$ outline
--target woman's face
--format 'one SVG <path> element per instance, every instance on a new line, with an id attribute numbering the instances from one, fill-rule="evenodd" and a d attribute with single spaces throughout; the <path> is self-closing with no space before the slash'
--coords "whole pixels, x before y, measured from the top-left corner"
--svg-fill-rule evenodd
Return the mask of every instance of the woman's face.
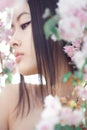
<path id="1" fill-rule="evenodd" d="M 14 53 L 19 72 L 24 75 L 28 75 L 37 73 L 37 68 L 36 59 L 34 47 L 33 43 L 32 28 L 31 23 L 31 19 L 30 10 L 27 2 L 26 1 L 22 1 L 22 2 L 18 4 L 18 2 L 15 6 L 13 10 L 12 27 L 13 34 L 12 32 L 12 38 L 10 42 L 11 45 L 14 49 Z"/>

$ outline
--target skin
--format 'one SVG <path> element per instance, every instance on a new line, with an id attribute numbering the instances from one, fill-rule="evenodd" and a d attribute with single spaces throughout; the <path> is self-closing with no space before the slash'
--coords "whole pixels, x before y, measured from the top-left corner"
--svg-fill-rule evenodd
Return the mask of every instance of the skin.
<path id="1" fill-rule="evenodd" d="M 12 28 L 12 32 L 13 32 L 12 38 L 10 42 L 10 44 L 14 49 L 15 50 L 14 54 L 16 58 L 16 61 L 19 72 L 20 73 L 24 75 L 28 75 L 37 73 L 37 66 L 35 53 L 33 41 L 32 28 L 31 24 L 32 24 L 29 6 L 28 5 L 26 1 L 21 2 L 20 4 L 16 4 L 16 5 L 13 10 L 13 14 L 12 25 L 11 24 Z"/>
<path id="2" fill-rule="evenodd" d="M 16 61 L 19 72 L 24 75 L 29 75 L 37 73 L 37 67 L 35 53 L 33 41 L 32 31 L 31 22 L 31 17 L 29 7 L 26 1 L 22 2 L 19 2 L 22 4 L 19 4 L 17 3 L 14 8 L 13 14 L 12 25 L 12 29 L 13 33 L 12 38 L 10 42 L 10 44 L 14 49 L 14 54 L 16 58 Z M 38 86 L 27 85 L 28 91 L 29 89 L 29 94 L 31 106 L 30 111 L 27 117 L 25 115 L 22 119 L 20 115 L 16 118 L 15 119 L 15 114 L 14 110 L 18 102 L 19 94 L 19 85 L 11 85 L 7 87 L 5 87 L 5 88 L 0 95 L 0 130 L 34 130 L 37 123 L 40 119 L 40 117 L 42 109 L 42 102 L 40 101 L 41 97 Z M 26 102 L 28 102 L 25 100 L 26 107 L 25 110 L 24 115 L 26 114 L 27 108 L 28 107 Z"/>

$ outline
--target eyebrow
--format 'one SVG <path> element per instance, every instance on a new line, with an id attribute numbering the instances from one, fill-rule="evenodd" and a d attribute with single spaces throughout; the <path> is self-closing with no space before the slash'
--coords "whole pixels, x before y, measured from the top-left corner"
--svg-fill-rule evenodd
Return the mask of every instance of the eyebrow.
<path id="1" fill-rule="evenodd" d="M 17 20 L 19 20 L 21 16 L 25 15 L 26 14 L 30 15 L 30 13 L 26 12 L 24 12 L 20 14 L 17 18 Z"/>
<path id="2" fill-rule="evenodd" d="M 19 21 L 20 17 L 27 14 L 28 15 L 30 15 L 30 13 L 26 12 L 21 13 L 19 16 L 18 14 L 17 21 Z M 11 29 L 13 26 L 13 24 L 11 24 Z"/>

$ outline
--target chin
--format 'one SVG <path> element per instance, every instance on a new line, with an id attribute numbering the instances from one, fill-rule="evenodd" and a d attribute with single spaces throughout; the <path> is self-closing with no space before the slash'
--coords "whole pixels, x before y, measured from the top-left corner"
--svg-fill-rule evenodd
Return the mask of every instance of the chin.
<path id="1" fill-rule="evenodd" d="M 19 69 L 19 73 L 26 76 L 29 75 L 37 74 L 39 72 L 35 69 Z"/>
<path id="2" fill-rule="evenodd" d="M 23 64 L 23 63 L 22 61 L 19 65 L 18 63 L 18 69 L 20 74 L 25 75 L 31 75 L 39 73 L 38 72 L 37 68 L 37 64 L 36 63 L 34 64 L 26 63 L 28 64 Z"/>

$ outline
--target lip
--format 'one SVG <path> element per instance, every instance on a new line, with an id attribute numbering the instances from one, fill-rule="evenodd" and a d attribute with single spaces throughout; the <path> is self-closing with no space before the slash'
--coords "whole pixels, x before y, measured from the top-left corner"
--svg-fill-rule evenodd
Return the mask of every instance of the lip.
<path id="1" fill-rule="evenodd" d="M 22 53 L 17 52 L 14 54 L 15 56 L 16 63 L 19 63 L 21 60 L 24 54 Z"/>

